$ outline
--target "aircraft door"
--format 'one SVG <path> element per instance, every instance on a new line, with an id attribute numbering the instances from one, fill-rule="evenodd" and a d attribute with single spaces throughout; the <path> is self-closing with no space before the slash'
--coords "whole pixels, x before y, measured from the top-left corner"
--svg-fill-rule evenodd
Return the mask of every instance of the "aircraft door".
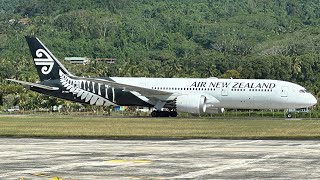
<path id="1" fill-rule="evenodd" d="M 282 86 L 281 89 L 281 97 L 288 97 L 288 87 L 286 86 Z"/>

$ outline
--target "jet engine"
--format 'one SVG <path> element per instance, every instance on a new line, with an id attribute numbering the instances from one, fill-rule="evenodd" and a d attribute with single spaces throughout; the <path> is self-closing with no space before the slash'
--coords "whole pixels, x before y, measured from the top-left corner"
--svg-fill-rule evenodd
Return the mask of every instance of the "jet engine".
<path id="1" fill-rule="evenodd" d="M 190 95 L 184 95 L 178 96 L 175 100 L 175 107 L 177 110 L 178 111 L 190 113 L 196 114 L 205 113 L 206 111 L 206 104 L 207 100 L 206 96 L 199 94 L 192 94 Z"/>
<path id="2" fill-rule="evenodd" d="M 206 113 L 213 114 L 219 114 L 224 113 L 224 108 L 217 108 L 207 107 L 206 112 Z"/>

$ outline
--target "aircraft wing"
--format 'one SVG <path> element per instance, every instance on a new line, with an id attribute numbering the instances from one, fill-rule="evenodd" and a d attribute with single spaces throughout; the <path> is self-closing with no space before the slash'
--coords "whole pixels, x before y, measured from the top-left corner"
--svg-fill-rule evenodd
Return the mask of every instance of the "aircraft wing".
<path id="1" fill-rule="evenodd" d="M 120 83 L 103 79 L 95 78 L 89 78 L 74 76 L 69 76 L 70 78 L 78 80 L 84 80 L 111 86 L 112 87 L 124 89 L 124 91 L 132 91 L 137 92 L 143 96 L 153 99 L 162 100 L 162 101 L 171 100 L 175 98 L 178 94 L 170 92 L 165 91 L 161 91 L 147 88 L 131 85 L 125 84 Z"/>
<path id="2" fill-rule="evenodd" d="M 59 87 L 54 87 L 43 85 L 41 84 L 28 82 L 16 80 L 14 79 L 5 79 L 11 81 L 25 85 L 36 87 L 44 89 L 53 91 L 55 90 L 59 90 Z"/>

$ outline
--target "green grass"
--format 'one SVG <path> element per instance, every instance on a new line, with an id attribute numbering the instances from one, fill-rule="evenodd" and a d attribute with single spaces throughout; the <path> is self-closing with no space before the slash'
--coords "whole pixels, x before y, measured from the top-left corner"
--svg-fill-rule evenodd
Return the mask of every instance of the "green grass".
<path id="1" fill-rule="evenodd" d="M 69 116 L 49 116 L 0 116 L 0 136 L 5 137 L 57 137 L 61 138 L 65 137 L 80 138 L 171 138 L 217 138 L 240 139 L 320 139 L 320 120 L 296 120 L 274 119 L 224 119 L 220 118 L 216 119 L 208 118 L 121 118 L 82 116 L 73 117 Z"/>

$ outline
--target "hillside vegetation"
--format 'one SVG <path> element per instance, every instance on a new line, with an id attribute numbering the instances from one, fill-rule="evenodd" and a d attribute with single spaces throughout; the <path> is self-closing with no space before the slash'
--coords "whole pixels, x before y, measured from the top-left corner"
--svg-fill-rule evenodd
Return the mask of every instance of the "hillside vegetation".
<path id="1" fill-rule="evenodd" d="M 22 106 L 28 109 L 37 106 L 44 106 L 56 101 L 25 90 L 19 86 L 12 84 L 8 85 L 4 78 L 13 78 L 35 82 L 38 78 L 24 38 L 25 34 L 39 37 L 58 58 L 62 60 L 67 56 L 84 56 L 92 58 L 116 58 L 116 63 L 110 66 L 102 62 L 93 62 L 86 66 L 77 66 L 64 63 L 75 75 L 88 76 L 135 76 L 158 77 L 206 77 L 279 79 L 294 82 L 305 86 L 316 96 L 320 97 L 320 54 L 320 5 L 318 0 L 241 0 L 237 1 L 223 0 L 113 0 L 106 1 L 92 0 L 0 0 L 0 73 L 1 89 L 5 101 Z M 19 96 L 6 96 L 14 92 L 20 93 Z"/>

